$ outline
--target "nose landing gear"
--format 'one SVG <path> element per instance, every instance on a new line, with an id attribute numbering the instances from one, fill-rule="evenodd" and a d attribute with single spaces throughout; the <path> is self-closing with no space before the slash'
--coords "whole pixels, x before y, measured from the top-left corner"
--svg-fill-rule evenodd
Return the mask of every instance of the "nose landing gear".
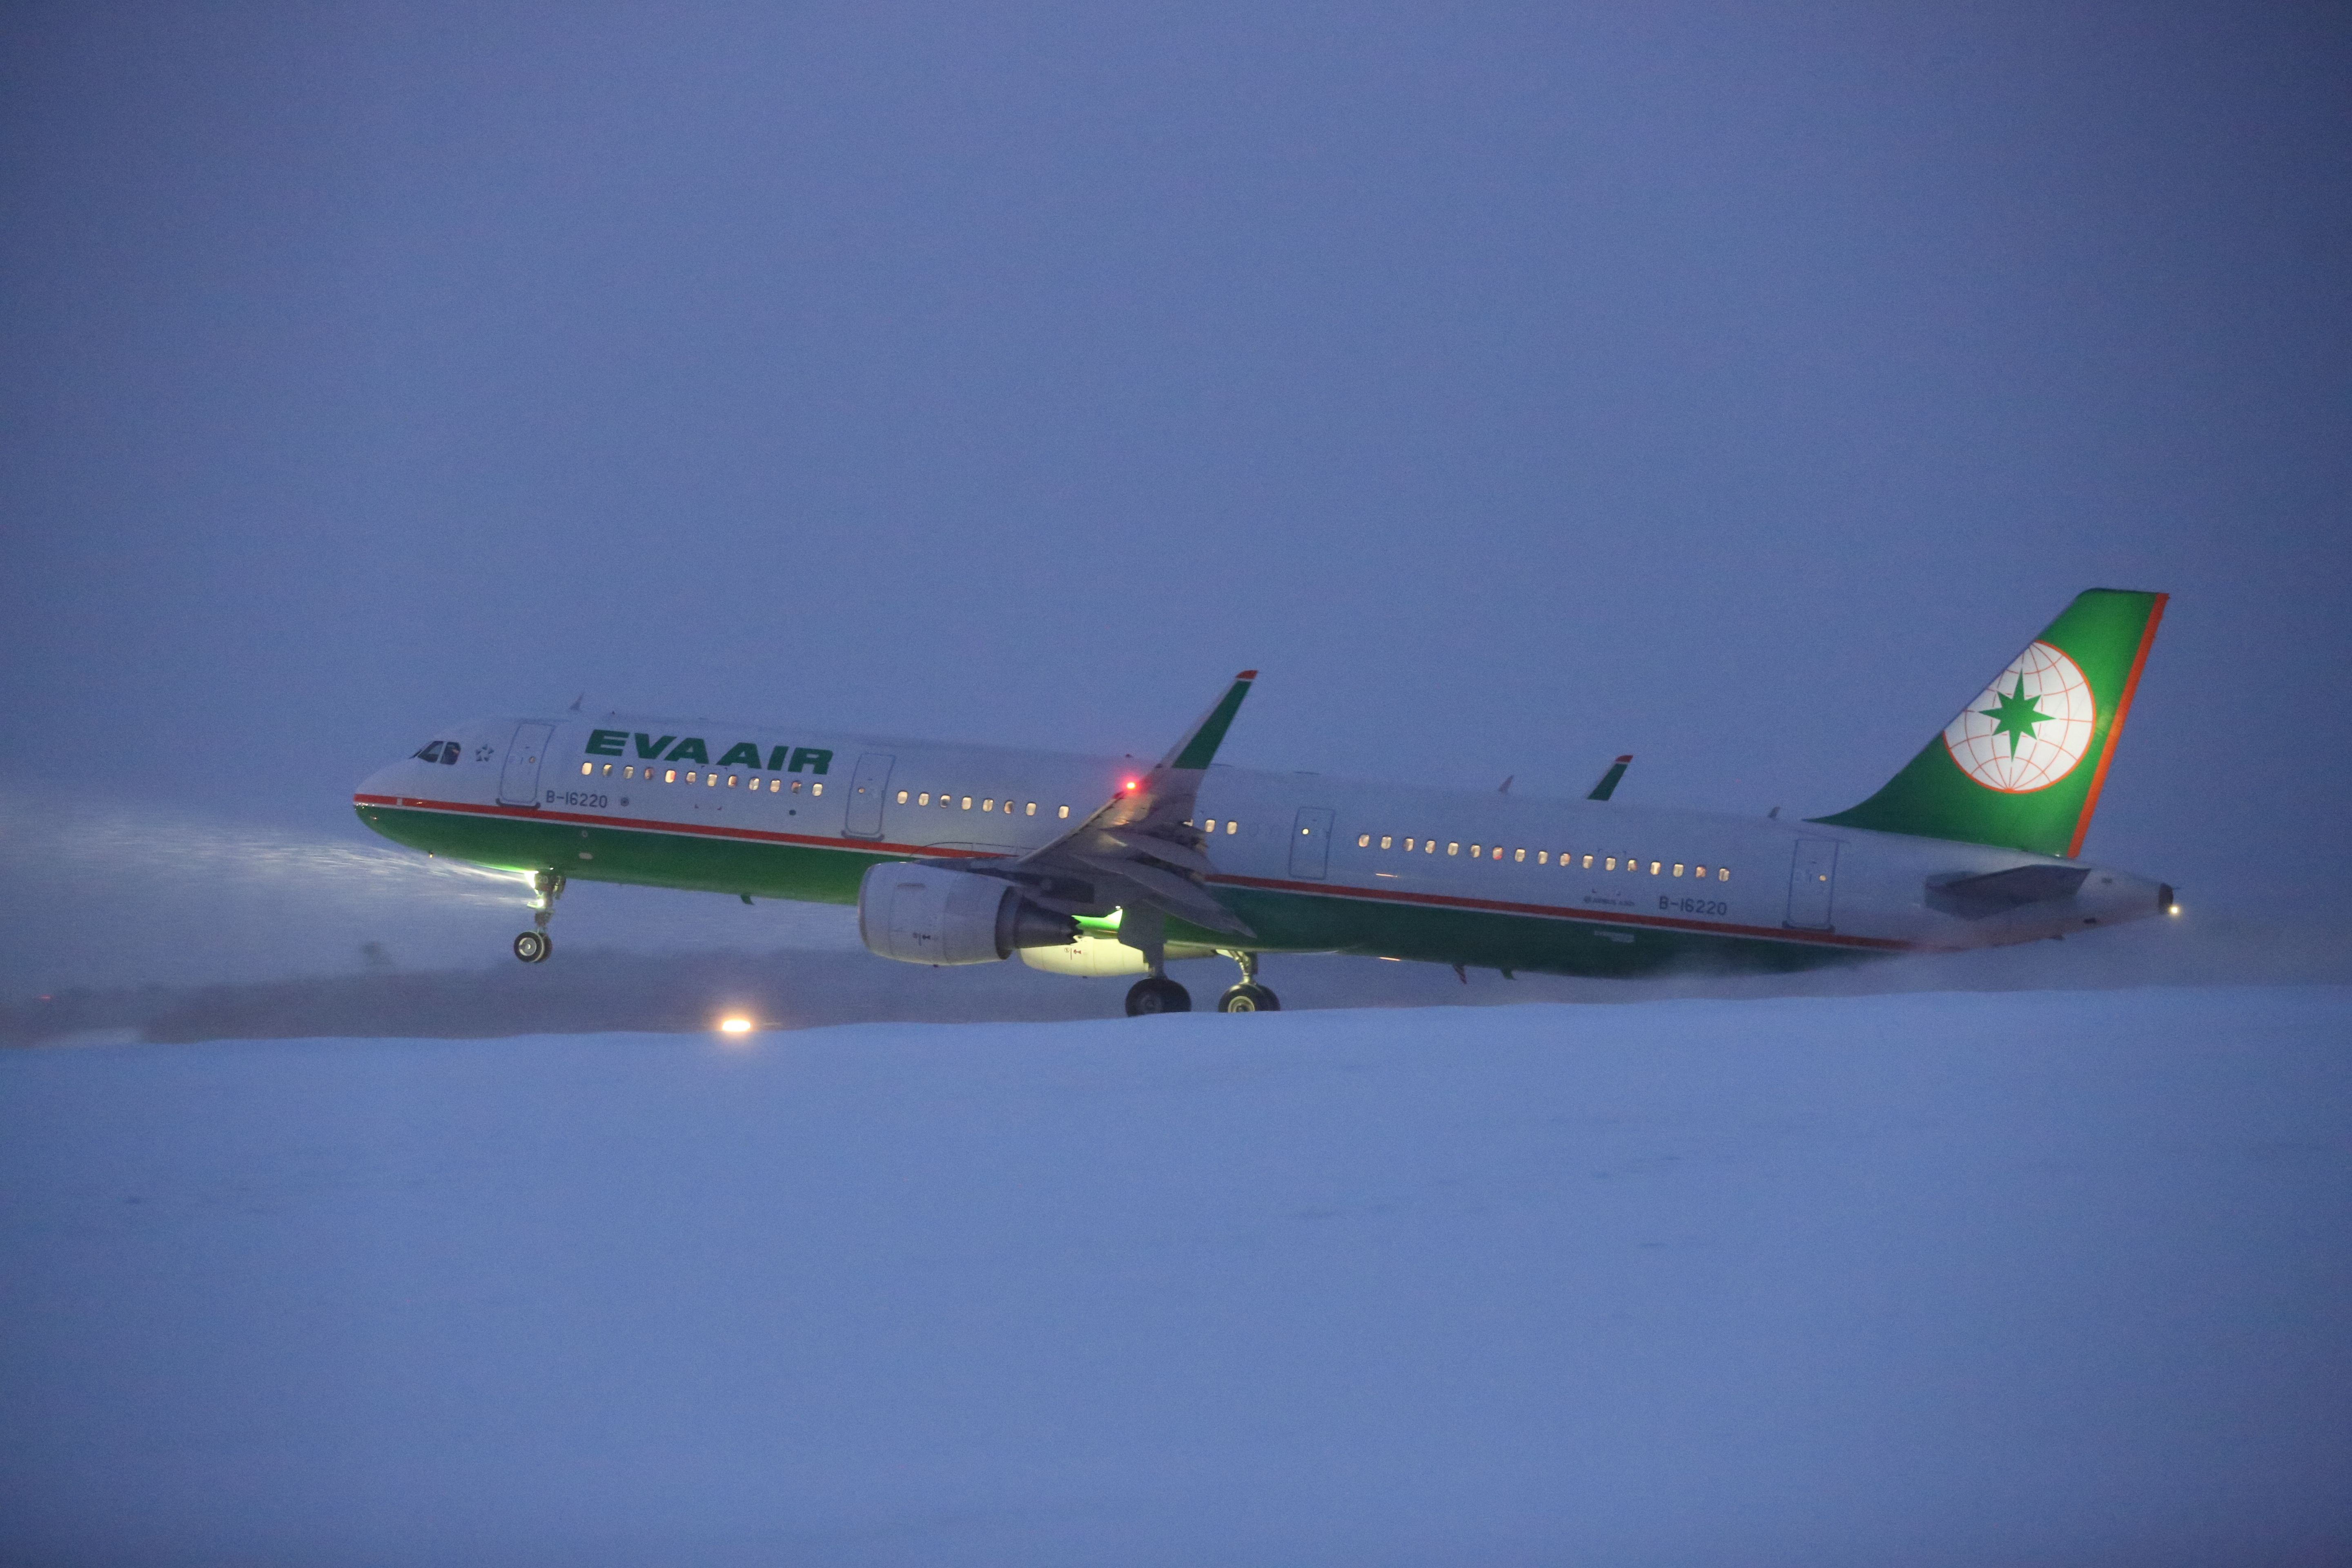
<path id="1" fill-rule="evenodd" d="M 543 963 L 551 952 L 551 938 L 548 931 L 553 902 L 561 897 L 565 886 L 565 878 L 551 870 L 541 870 L 534 875 L 533 885 L 537 895 L 532 905 L 534 929 L 520 933 L 513 941 L 512 951 L 519 961 L 528 963 Z"/>
<path id="2" fill-rule="evenodd" d="M 1222 950 L 1223 955 L 1233 959 L 1242 970 L 1242 981 L 1221 994 L 1217 1010 L 1227 1013 L 1248 1013 L 1279 1011 L 1279 1000 L 1272 990 L 1256 983 L 1258 954 L 1236 950 Z"/>

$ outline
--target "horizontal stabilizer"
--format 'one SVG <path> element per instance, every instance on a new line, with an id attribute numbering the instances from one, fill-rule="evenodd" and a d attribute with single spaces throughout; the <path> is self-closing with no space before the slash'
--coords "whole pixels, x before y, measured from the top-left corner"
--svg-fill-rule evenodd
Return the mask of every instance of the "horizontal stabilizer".
<path id="1" fill-rule="evenodd" d="M 1925 896 L 1927 905 L 1943 912 L 1971 920 L 1989 918 L 2025 905 L 2074 896 L 2088 875 L 2088 868 L 2054 865 L 2031 865 L 1994 873 L 1946 879 L 1930 879 Z"/>

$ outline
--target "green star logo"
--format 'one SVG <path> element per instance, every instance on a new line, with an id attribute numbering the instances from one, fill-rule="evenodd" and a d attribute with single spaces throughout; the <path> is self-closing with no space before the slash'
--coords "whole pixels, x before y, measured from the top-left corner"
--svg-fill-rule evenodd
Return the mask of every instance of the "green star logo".
<path id="1" fill-rule="evenodd" d="M 2015 756 L 2020 738 L 2036 738 L 2034 727 L 2053 717 L 2040 710 L 2037 699 L 2025 697 L 2023 690 L 2023 677 L 2020 675 L 2013 693 L 2002 694 L 1995 689 L 1996 708 L 1977 710 L 1994 721 L 1994 736 L 2008 735 L 2010 754 Z"/>

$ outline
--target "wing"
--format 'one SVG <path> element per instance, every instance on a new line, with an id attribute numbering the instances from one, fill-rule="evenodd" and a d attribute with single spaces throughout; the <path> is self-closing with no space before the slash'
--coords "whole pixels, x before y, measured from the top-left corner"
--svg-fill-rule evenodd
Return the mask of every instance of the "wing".
<path id="1" fill-rule="evenodd" d="M 1198 786 L 1258 672 L 1250 669 L 1238 674 L 1227 691 L 1151 769 L 1126 779 L 1111 800 L 1055 840 L 1017 859 L 988 865 L 987 872 L 1022 881 L 1042 897 L 1081 912 L 1117 906 L 1153 908 L 1209 930 L 1247 938 L 1255 934 L 1209 893 L 1202 879 L 1214 869 L 1206 852 L 1207 837 L 1192 826 Z"/>

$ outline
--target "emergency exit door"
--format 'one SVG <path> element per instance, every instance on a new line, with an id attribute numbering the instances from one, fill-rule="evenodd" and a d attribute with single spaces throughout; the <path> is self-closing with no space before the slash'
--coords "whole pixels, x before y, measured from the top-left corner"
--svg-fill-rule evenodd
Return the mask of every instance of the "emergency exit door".
<path id="1" fill-rule="evenodd" d="M 853 779 L 845 816 L 845 833 L 851 837 L 873 838 L 881 837 L 885 795 L 895 758 L 891 754 L 866 753 L 860 757 Z"/>
<path id="2" fill-rule="evenodd" d="M 1301 879 L 1321 880 L 1327 878 L 1328 852 L 1335 812 L 1327 808 L 1303 808 L 1297 812 L 1290 842 L 1289 868 L 1292 877 Z"/>

